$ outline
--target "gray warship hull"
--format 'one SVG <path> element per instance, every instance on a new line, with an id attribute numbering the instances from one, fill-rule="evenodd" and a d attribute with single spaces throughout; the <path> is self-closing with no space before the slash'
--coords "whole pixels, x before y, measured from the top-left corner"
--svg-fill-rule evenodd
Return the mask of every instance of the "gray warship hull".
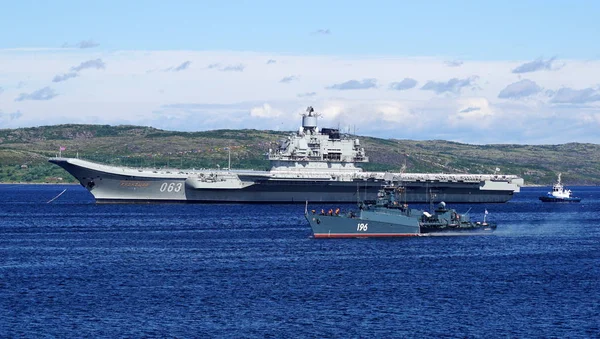
<path id="1" fill-rule="evenodd" d="M 456 203 L 502 203 L 510 200 L 515 192 L 519 192 L 524 180 L 513 175 L 504 176 L 498 175 L 430 174 L 371 172 L 363 171 L 362 165 L 369 161 L 365 149 L 361 147 L 359 139 L 350 139 L 337 129 L 316 127 L 318 115 L 311 106 L 302 117 L 302 124 L 297 133 L 281 140 L 277 148 L 268 150 L 267 157 L 271 165 L 271 171 L 231 170 L 231 164 L 224 170 L 145 169 L 104 165 L 75 158 L 51 158 L 49 161 L 62 167 L 90 191 L 98 203 L 109 202 L 115 203 L 176 202 L 233 203 L 284 203 L 323 202 L 348 203 L 366 199 L 375 199 L 382 184 L 389 182 L 402 182 L 406 189 L 405 199 L 412 203 L 424 203 L 433 199 Z"/>
<path id="2" fill-rule="evenodd" d="M 406 188 L 405 198 L 408 203 L 428 203 L 433 195 L 437 201 L 441 200 L 452 203 L 503 203 L 509 201 L 522 185 L 522 179 L 504 176 L 482 175 L 424 174 L 369 172 L 310 172 L 304 173 L 296 171 L 205 170 L 151 169 L 131 168 L 105 165 L 74 158 L 51 158 L 49 161 L 63 168 L 72 175 L 93 195 L 97 203 L 138 203 L 171 202 L 210 203 L 302 203 L 306 201 L 319 202 L 353 203 L 360 199 L 374 199 L 382 184 L 391 177 L 401 181 Z"/>
<path id="3" fill-rule="evenodd" d="M 448 228 L 442 231 L 429 228 L 425 225 L 421 225 L 413 218 L 402 218 L 399 216 L 389 216 L 389 220 L 380 220 L 386 217 L 379 214 L 377 220 L 370 219 L 363 214 L 360 218 L 349 218 L 342 216 L 315 215 L 307 214 L 306 217 L 312 229 L 314 238 L 357 238 L 380 237 L 401 237 L 424 236 L 490 234 L 495 230 L 495 226 L 486 227 L 484 226 L 476 229 L 472 229 Z"/>
<path id="4" fill-rule="evenodd" d="M 377 237 L 398 237 L 417 236 L 421 235 L 419 223 L 415 219 L 405 218 L 398 220 L 399 216 L 389 216 L 389 220 L 370 220 L 363 215 L 363 218 L 349 218 L 337 216 L 319 215 L 313 215 L 307 214 L 306 217 L 312 229 L 314 238 L 344 238 Z"/>
<path id="5" fill-rule="evenodd" d="M 350 238 L 373 237 L 396 237 L 442 235 L 490 234 L 497 228 L 495 223 L 480 222 L 472 222 L 469 213 L 460 214 L 456 209 L 448 209 L 445 202 L 440 202 L 435 210 L 430 212 L 409 208 L 407 204 L 398 200 L 404 195 L 405 187 L 391 184 L 382 187 L 378 192 L 377 199 L 372 202 L 364 201 L 360 203 L 358 212 L 351 211 L 340 214 L 340 209 L 317 212 L 316 210 L 308 211 L 308 202 L 306 202 L 305 217 L 309 223 L 315 238 Z"/>

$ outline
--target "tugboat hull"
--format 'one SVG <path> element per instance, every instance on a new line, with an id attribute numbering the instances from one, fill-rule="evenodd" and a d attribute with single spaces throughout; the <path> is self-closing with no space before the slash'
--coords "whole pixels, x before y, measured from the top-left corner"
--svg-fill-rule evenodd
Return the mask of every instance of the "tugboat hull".
<path id="1" fill-rule="evenodd" d="M 571 197 L 572 198 L 567 198 L 547 197 L 539 197 L 539 201 L 540 200 L 543 202 L 567 202 L 565 203 L 574 202 L 580 202 L 581 200 L 581 198 Z"/>

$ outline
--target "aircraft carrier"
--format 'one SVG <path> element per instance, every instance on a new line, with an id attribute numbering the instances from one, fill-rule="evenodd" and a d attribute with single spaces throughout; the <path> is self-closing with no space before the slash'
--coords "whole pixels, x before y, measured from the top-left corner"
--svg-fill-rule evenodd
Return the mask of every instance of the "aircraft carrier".
<path id="1" fill-rule="evenodd" d="M 51 157 L 50 162 L 62 167 L 79 181 L 94 197 L 97 203 L 143 203 L 166 202 L 219 203 L 303 203 L 307 201 L 329 203 L 350 203 L 362 200 L 374 200 L 383 184 L 390 182 L 401 182 L 406 191 L 404 196 L 407 203 L 429 203 L 433 201 L 444 201 L 448 203 L 501 203 L 509 201 L 524 183 L 523 178 L 513 175 L 479 174 L 443 174 L 370 172 L 362 170 L 361 165 L 369 161 L 358 139 L 349 139 L 342 136 L 338 129 L 326 128 L 318 129 L 317 124 L 318 115 L 310 106 L 302 117 L 302 125 L 296 133 L 281 141 L 277 148 L 269 150 L 268 157 L 272 167 L 269 171 L 246 170 L 218 169 L 187 170 L 179 169 L 136 168 L 101 164 L 77 158 Z"/>

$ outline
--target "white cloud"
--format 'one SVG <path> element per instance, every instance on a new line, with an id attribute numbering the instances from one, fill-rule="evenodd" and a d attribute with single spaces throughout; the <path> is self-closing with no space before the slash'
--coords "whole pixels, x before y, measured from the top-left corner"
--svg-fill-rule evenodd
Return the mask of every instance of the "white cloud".
<path id="1" fill-rule="evenodd" d="M 320 109 L 317 108 L 317 112 L 320 113 L 323 118 L 327 121 L 332 121 L 338 118 L 345 110 L 347 105 L 342 101 L 336 100 L 331 101 L 327 101 L 322 104 Z"/>
<path id="2" fill-rule="evenodd" d="M 498 97 L 506 99 L 519 99 L 527 97 L 538 93 L 542 91 L 542 88 L 533 81 L 526 79 L 524 79 L 517 82 L 511 84 L 507 86 L 499 93 Z"/>
<path id="3" fill-rule="evenodd" d="M 268 104 L 266 103 L 261 106 L 255 107 L 253 107 L 250 111 L 250 117 L 267 118 L 271 118 L 280 116 L 282 113 L 281 111 L 274 109 Z"/>
<path id="4" fill-rule="evenodd" d="M 90 60 L 83 62 L 77 66 L 71 67 L 71 70 L 75 72 L 80 72 L 81 70 L 88 69 L 105 69 L 106 66 L 104 62 L 100 59 L 93 59 L 95 60 Z"/>
<path id="5" fill-rule="evenodd" d="M 461 125 L 468 124 L 481 127 L 490 125 L 494 116 L 494 112 L 489 102 L 486 98 L 462 98 L 458 100 L 459 111 L 453 114 L 454 119 L 451 120 L 452 123 Z"/>
<path id="6" fill-rule="evenodd" d="M 394 123 L 398 123 L 401 125 L 409 125 L 414 123 L 413 118 L 415 118 L 414 114 L 410 112 L 406 105 L 400 102 L 382 102 L 376 106 L 375 112 L 380 115 L 382 120 L 388 122 Z"/>
<path id="7" fill-rule="evenodd" d="M 586 113 L 582 115 L 580 119 L 584 124 L 588 124 L 588 123 L 596 126 L 600 126 L 600 113 Z"/>
<path id="8" fill-rule="evenodd" d="M 278 82 L 282 83 L 290 83 L 294 81 L 298 81 L 299 80 L 299 76 L 291 75 L 292 76 L 287 76 L 283 78 Z"/>
<path id="9" fill-rule="evenodd" d="M 544 58 L 539 58 L 533 61 L 525 63 L 517 67 L 512 70 L 513 73 L 522 73 L 535 72 L 541 70 L 557 70 L 564 65 L 557 66 L 553 66 L 553 62 L 557 59 L 554 57 L 547 60 L 542 59 Z"/>
<path id="10" fill-rule="evenodd" d="M 461 66 L 464 62 L 460 60 L 449 60 L 444 62 L 446 66 L 451 67 L 457 67 Z"/>
<path id="11" fill-rule="evenodd" d="M 96 42 L 91 39 L 87 40 L 83 40 L 73 45 L 67 44 L 69 43 L 65 43 L 61 46 L 64 48 L 70 48 L 75 47 L 83 49 L 92 48 L 99 46 L 100 44 Z"/>
<path id="12" fill-rule="evenodd" d="M 78 73 L 72 72 L 71 72 L 55 76 L 52 81 L 55 82 L 60 82 L 65 81 L 71 78 L 74 78 L 78 76 Z"/>
<path id="13" fill-rule="evenodd" d="M 188 69 L 191 64 L 191 61 L 186 61 L 175 67 L 173 67 L 166 69 L 166 71 L 170 71 L 177 72 L 182 71 Z"/>
<path id="14" fill-rule="evenodd" d="M 421 87 L 421 90 L 429 90 L 434 92 L 440 94 L 447 92 L 456 94 L 460 93 L 463 88 L 468 87 L 474 88 L 475 82 L 478 78 L 477 76 L 472 76 L 470 77 L 461 79 L 457 78 L 453 78 L 446 81 L 429 81 Z"/>
<path id="15" fill-rule="evenodd" d="M 91 39 L 89 40 L 84 40 L 79 42 L 75 45 L 76 47 L 84 49 L 85 48 L 91 48 L 99 46 L 99 43 L 97 43 Z"/>
<path id="16" fill-rule="evenodd" d="M 377 80 L 372 78 L 368 79 L 364 79 L 360 81 L 356 80 L 351 80 L 341 83 L 325 87 L 328 89 L 343 90 L 357 90 L 368 89 L 377 87 Z"/>
<path id="17" fill-rule="evenodd" d="M 408 78 L 404 78 L 402 81 L 398 82 L 394 82 L 390 84 L 389 88 L 393 90 L 407 90 L 413 88 L 417 85 L 418 82 L 414 79 Z"/>
<path id="18" fill-rule="evenodd" d="M 47 86 L 45 87 L 37 90 L 30 93 L 22 93 L 14 100 L 16 101 L 33 100 L 50 100 L 57 96 L 58 95 L 55 90 Z"/>
<path id="19" fill-rule="evenodd" d="M 300 124 L 299 114 L 310 104 L 323 115 L 319 120 L 323 127 L 346 126 L 364 135 L 412 139 L 443 139 L 474 143 L 497 142 L 537 143 L 545 141 L 557 125 L 566 128 L 553 143 L 573 141 L 600 142 L 599 128 L 600 102 L 597 98 L 600 81 L 600 61 L 564 60 L 565 67 L 552 72 L 529 72 L 526 77 L 536 86 L 508 87 L 524 80 L 511 71 L 528 61 L 469 61 L 457 67 L 447 67 L 446 58 L 419 58 L 356 56 L 275 55 L 271 53 L 201 51 L 132 51 L 100 52 L 93 49 L 55 49 L 51 50 L 0 50 L 0 86 L 4 90 L 0 96 L 0 106 L 5 114 L 2 127 L 12 128 L 64 123 L 140 124 L 176 130 L 191 131 L 224 128 L 247 128 L 296 130 Z M 527 94 L 527 100 L 506 100 L 498 98 L 500 91 L 511 88 L 509 97 L 517 98 Z M 65 81 L 61 77 L 73 67 L 80 71 L 76 80 Z M 286 85 L 279 82 L 292 74 L 301 74 L 301 82 L 294 78 Z M 6 113 L 21 112 L 18 119 L 6 119 Z M 186 71 L 160 72 L 165 69 L 180 67 Z"/>
<path id="20" fill-rule="evenodd" d="M 221 69 L 219 70 L 227 72 L 228 71 L 240 72 L 244 71 L 244 70 L 246 66 L 242 64 L 239 64 L 235 65 L 228 65 L 224 67 Z"/>
<path id="21" fill-rule="evenodd" d="M 570 88 L 561 88 L 557 91 L 556 91 L 551 101 L 555 103 L 564 103 L 579 104 L 591 102 L 596 102 L 600 101 L 600 89 L 592 88 L 587 88 L 578 90 Z"/>
<path id="22" fill-rule="evenodd" d="M 315 31 L 310 34 L 317 35 L 330 35 L 331 33 L 330 29 L 319 29 Z"/>

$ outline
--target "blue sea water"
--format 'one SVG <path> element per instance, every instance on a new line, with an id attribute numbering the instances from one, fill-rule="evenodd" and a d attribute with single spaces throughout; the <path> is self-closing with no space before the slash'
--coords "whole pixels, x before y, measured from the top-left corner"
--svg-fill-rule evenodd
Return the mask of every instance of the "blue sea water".
<path id="1" fill-rule="evenodd" d="M 600 337 L 600 187 L 569 187 L 584 200 L 577 204 L 542 203 L 536 199 L 550 188 L 525 188 L 507 204 L 458 205 L 459 212 L 471 208 L 472 218 L 482 219 L 486 208 L 489 219 L 498 222 L 498 230 L 491 236 L 431 237 L 392 239 L 313 239 L 301 205 L 186 204 L 96 205 L 91 195 L 79 185 L 0 185 L 0 337 L 112 337 L 237 337 L 284 338 L 365 337 L 528 338 L 532 337 L 593 338 Z M 51 203 L 46 203 L 66 188 L 66 192 Z"/>

